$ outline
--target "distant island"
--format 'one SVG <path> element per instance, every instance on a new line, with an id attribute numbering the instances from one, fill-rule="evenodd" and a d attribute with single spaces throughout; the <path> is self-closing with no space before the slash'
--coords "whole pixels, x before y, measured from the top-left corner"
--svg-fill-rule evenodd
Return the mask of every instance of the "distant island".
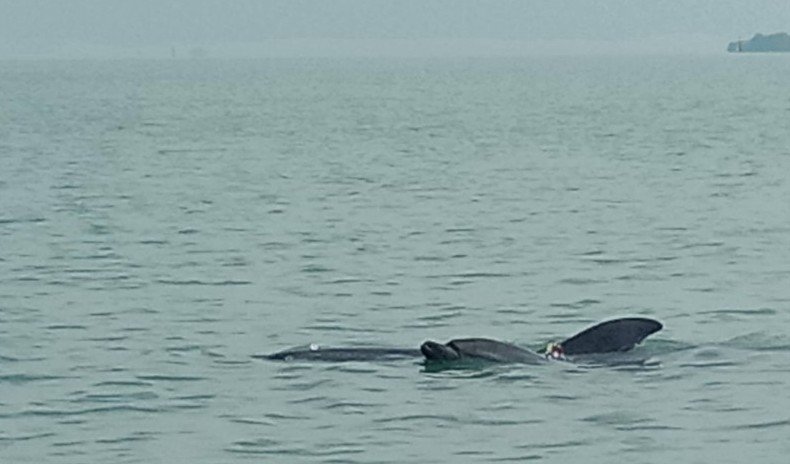
<path id="1" fill-rule="evenodd" d="M 757 33 L 752 39 L 744 41 L 740 40 L 734 42 L 730 42 L 728 46 L 728 52 L 790 52 L 790 36 L 786 33 L 778 33 L 765 35 Z"/>

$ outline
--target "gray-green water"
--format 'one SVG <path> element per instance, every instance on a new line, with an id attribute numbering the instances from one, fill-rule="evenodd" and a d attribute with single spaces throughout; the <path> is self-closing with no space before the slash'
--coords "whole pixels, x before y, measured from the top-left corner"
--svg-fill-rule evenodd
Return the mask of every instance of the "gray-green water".
<path id="1" fill-rule="evenodd" d="M 487 462 L 532 460 L 578 462 L 782 462 L 790 451 L 790 335 L 790 76 L 790 61 L 785 56 L 716 56 L 700 58 L 671 57 L 542 58 L 440 61 L 237 61 L 1 62 L 0 67 L 0 461 L 4 462 Z M 593 322 L 620 315 L 646 315 L 663 321 L 666 328 L 637 350 L 651 362 L 631 367 L 509 366 L 430 372 L 418 361 L 331 364 L 262 362 L 249 356 L 304 344 L 417 346 L 424 340 L 483 335 L 533 346 L 568 336 Z"/>

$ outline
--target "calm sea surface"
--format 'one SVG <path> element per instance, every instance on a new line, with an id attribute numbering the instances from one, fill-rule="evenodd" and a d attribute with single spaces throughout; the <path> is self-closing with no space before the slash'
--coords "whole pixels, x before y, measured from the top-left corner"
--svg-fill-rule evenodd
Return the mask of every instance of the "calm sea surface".
<path id="1" fill-rule="evenodd" d="M 790 445 L 790 55 L 722 56 L 700 57 L 581 57 L 458 60 L 82 61 L 0 61 L 0 459 L 3 463 L 300 462 L 370 463 L 479 462 L 786 462 Z M 416 346 L 425 340 L 481 335 L 535 347 L 570 335 L 597 321 L 627 314 L 659 318 L 666 326 L 636 351 L 649 361 L 637 366 L 496 366 L 435 372 L 418 360 L 346 363 L 274 363 L 250 357 L 302 344 Z"/>

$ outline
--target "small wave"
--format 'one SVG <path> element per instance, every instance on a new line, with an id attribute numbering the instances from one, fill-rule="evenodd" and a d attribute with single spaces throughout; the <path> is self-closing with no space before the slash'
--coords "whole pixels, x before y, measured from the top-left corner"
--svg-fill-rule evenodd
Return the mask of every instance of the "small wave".
<path id="1" fill-rule="evenodd" d="M 277 425 L 275 421 L 261 419 L 257 418 L 235 417 L 227 417 L 230 422 L 249 425 L 264 426 L 275 426 Z"/>
<path id="2" fill-rule="evenodd" d="M 234 280 L 212 281 L 206 281 L 195 279 L 184 280 L 168 279 L 158 279 L 154 282 L 162 284 L 180 286 L 188 286 L 192 285 L 199 286 L 224 286 L 247 285 L 252 284 L 252 281 L 244 280 Z"/>
<path id="3" fill-rule="evenodd" d="M 378 372 L 379 369 L 374 367 L 369 367 L 368 368 L 369 364 L 361 364 L 344 363 L 336 365 L 328 366 L 327 369 L 329 371 L 334 371 L 351 374 L 372 374 Z"/>
<path id="4" fill-rule="evenodd" d="M 655 281 L 665 281 L 669 279 L 662 275 L 657 274 L 641 273 L 635 273 L 633 274 L 626 274 L 615 277 L 615 280 L 624 281 L 644 281 L 648 282 Z"/>
<path id="5" fill-rule="evenodd" d="M 150 386 L 154 384 L 148 381 L 132 380 L 116 380 L 112 381 L 104 381 L 93 384 L 94 387 L 131 387 Z"/>
<path id="6" fill-rule="evenodd" d="M 170 242 L 169 241 L 160 239 L 143 239 L 145 240 L 141 240 L 137 243 L 144 245 L 166 245 Z"/>
<path id="7" fill-rule="evenodd" d="M 53 448 L 54 447 L 78 447 L 83 448 L 86 442 L 81 440 L 75 440 L 71 441 L 56 442 L 52 443 Z"/>
<path id="8" fill-rule="evenodd" d="M 409 414 L 411 415 L 406 415 L 391 417 L 373 419 L 373 423 L 379 423 L 384 424 L 402 422 L 415 422 L 430 421 L 434 422 L 457 423 L 461 421 L 457 416 L 447 415 L 416 414 Z"/>
<path id="9" fill-rule="evenodd" d="M 724 367 L 732 367 L 737 366 L 740 364 L 734 361 L 724 360 L 719 360 L 713 361 L 702 361 L 682 363 L 677 366 L 682 367 L 701 368 Z"/>
<path id="10" fill-rule="evenodd" d="M 786 420 L 771 421 L 752 423 L 737 425 L 733 426 L 723 427 L 721 428 L 728 430 L 758 429 L 764 429 L 782 427 L 786 427 L 790 426 L 790 419 L 784 419 Z"/>
<path id="11" fill-rule="evenodd" d="M 557 283 L 561 284 L 578 285 L 589 285 L 602 283 L 605 282 L 601 279 L 597 279 L 576 277 L 572 277 L 568 278 L 564 278 L 557 281 Z"/>
<path id="12" fill-rule="evenodd" d="M 619 263 L 623 262 L 627 262 L 630 260 L 608 256 L 607 256 L 603 250 L 594 250 L 586 252 L 577 255 L 581 257 L 582 261 L 591 262 L 602 265 Z"/>
<path id="13" fill-rule="evenodd" d="M 289 414 L 273 413 L 264 414 L 264 417 L 271 419 L 275 421 L 282 420 L 305 420 L 312 418 L 308 416 L 304 416 Z"/>
<path id="14" fill-rule="evenodd" d="M 268 454 L 277 453 L 277 450 L 272 450 L 272 448 L 281 446 L 280 442 L 266 438 L 261 438 L 253 440 L 243 440 L 234 442 L 231 447 L 225 449 L 226 451 L 234 453 L 251 454 Z"/>
<path id="15" fill-rule="evenodd" d="M 461 317 L 464 313 L 460 310 L 455 310 L 446 312 L 439 314 L 435 314 L 423 316 L 418 317 L 418 320 L 430 322 L 439 321 Z"/>
<path id="16" fill-rule="evenodd" d="M 447 261 L 447 257 L 441 256 L 419 255 L 421 256 L 416 256 L 412 259 L 415 261 L 432 262 L 442 262 Z"/>
<path id="17" fill-rule="evenodd" d="M 447 233 L 468 233 L 473 232 L 477 229 L 473 228 L 467 227 L 459 227 L 457 228 L 449 228 L 445 229 L 446 234 Z"/>
<path id="18" fill-rule="evenodd" d="M 129 435 L 116 438 L 95 439 L 95 443 L 100 444 L 119 444 L 132 442 L 147 441 L 153 440 L 156 438 L 155 434 L 148 432 L 135 432 Z"/>
<path id="19" fill-rule="evenodd" d="M 540 443 L 525 445 L 520 445 L 513 447 L 519 449 L 559 449 L 575 447 L 588 445 L 590 443 L 588 441 L 578 440 L 568 440 L 570 441 L 556 442 Z"/>
<path id="20" fill-rule="evenodd" d="M 550 307 L 566 308 L 573 309 L 579 309 L 603 303 L 602 301 L 594 299 L 584 299 L 569 303 L 550 303 Z"/>
<path id="21" fill-rule="evenodd" d="M 4 375 L 0 375 L 0 383 L 21 384 L 36 382 L 46 381 L 61 380 L 67 378 L 62 376 L 41 375 L 19 374 L 6 374 Z"/>
<path id="22" fill-rule="evenodd" d="M 785 335 L 769 335 L 764 332 L 756 332 L 738 336 L 720 344 L 727 347 L 757 351 L 790 351 L 790 337 Z"/>
<path id="23" fill-rule="evenodd" d="M 364 333 L 368 334 L 371 333 L 387 333 L 387 330 L 368 328 L 362 328 L 344 325 L 337 323 L 326 323 L 324 324 L 317 324 L 305 327 L 308 330 L 335 332 L 341 332 Z"/>
<path id="24" fill-rule="evenodd" d="M 60 417 L 79 416 L 103 413 L 126 412 L 134 412 L 153 413 L 162 412 L 163 410 L 159 408 L 128 405 L 114 405 L 116 406 L 97 407 L 73 410 L 61 409 L 37 409 L 27 410 L 16 413 L 4 414 L 0 414 L 0 418 L 27 417 Z"/>
<path id="25" fill-rule="evenodd" d="M 202 349 L 202 345 L 192 344 L 185 345 L 165 347 L 165 351 L 173 353 L 187 352 L 198 351 Z M 207 322 L 217 322 L 213 319 Z M 193 321 L 196 322 L 203 322 L 201 321 Z"/>
<path id="26" fill-rule="evenodd" d="M 154 400 L 159 398 L 159 395 L 151 391 L 142 391 L 123 394 L 96 394 L 94 393 L 88 394 L 70 401 L 72 403 L 127 403 L 131 401 L 141 401 Z"/>
<path id="27" fill-rule="evenodd" d="M 539 454 L 529 454 L 527 455 L 523 455 L 507 457 L 492 458 L 491 461 L 496 462 L 520 462 L 537 460 L 541 460 L 545 457 Z"/>
<path id="28" fill-rule="evenodd" d="M 47 438 L 57 435 L 52 432 L 45 432 L 41 433 L 28 435 L 6 436 L 0 435 L 0 443 L 5 442 L 16 442 L 33 440 L 43 438 Z"/>
<path id="29" fill-rule="evenodd" d="M 330 285 L 339 284 L 357 283 L 364 282 L 372 282 L 372 280 L 359 277 L 349 276 L 344 276 L 346 277 L 341 277 L 331 280 L 324 282 L 327 284 L 332 284 Z"/>
<path id="30" fill-rule="evenodd" d="M 724 245 L 726 243 L 719 241 L 712 241 L 708 242 L 697 242 L 683 245 L 678 248 L 680 249 L 706 248 L 716 248 Z"/>
<path id="31" fill-rule="evenodd" d="M 170 148 L 166 149 L 160 149 L 156 152 L 161 155 L 176 154 L 205 153 L 219 153 L 224 152 L 228 149 L 224 148 Z M 164 123 L 143 123 L 144 126 L 149 126 L 153 127 L 164 126 Z"/>
<path id="32" fill-rule="evenodd" d="M 35 217 L 33 218 L 0 218 L 0 225 L 10 224 L 23 223 L 41 223 L 46 221 L 46 219 L 42 217 Z"/>
<path id="33" fill-rule="evenodd" d="M 170 382 L 187 382 L 202 381 L 207 379 L 205 377 L 193 376 L 179 376 L 175 375 L 153 374 L 148 375 L 140 375 L 136 376 L 138 379 L 146 381 L 159 382 L 165 381 Z"/>
<path id="34" fill-rule="evenodd" d="M 130 337 L 123 335 L 107 335 L 109 336 L 97 337 L 89 337 L 84 340 L 90 341 L 101 342 L 117 342 L 126 340 Z"/>
<path id="35" fill-rule="evenodd" d="M 301 272 L 308 273 L 318 273 L 329 272 L 334 271 L 332 270 L 334 269 L 319 265 L 312 264 L 314 265 L 309 265 L 302 267 Z"/>
<path id="36" fill-rule="evenodd" d="M 512 274 L 504 273 L 489 272 L 477 271 L 469 271 L 452 275 L 449 277 L 460 278 L 489 278 L 510 277 Z"/>
<path id="37" fill-rule="evenodd" d="M 62 324 L 56 324 L 45 327 L 48 330 L 86 330 L 87 326 L 82 325 Z"/>
<path id="38" fill-rule="evenodd" d="M 776 310 L 769 308 L 758 308 L 754 309 L 723 309 L 703 311 L 698 314 L 711 315 L 774 315 L 777 313 Z"/>
<path id="39" fill-rule="evenodd" d="M 617 430 L 624 431 L 658 431 L 679 430 L 683 430 L 681 427 L 664 425 L 654 425 L 651 424 L 647 425 L 642 425 L 624 426 L 616 427 Z"/>
<path id="40" fill-rule="evenodd" d="M 327 404 L 324 408 L 329 410 L 336 409 L 345 409 L 349 408 L 358 409 L 365 409 L 378 406 L 381 406 L 381 404 L 344 401 Z"/>
<path id="41" fill-rule="evenodd" d="M 624 412 L 613 412 L 611 413 L 605 413 L 588 416 L 580 420 L 596 424 L 616 426 L 620 427 L 627 426 L 631 427 L 650 422 L 648 419 L 634 415 L 635 414 Z"/>

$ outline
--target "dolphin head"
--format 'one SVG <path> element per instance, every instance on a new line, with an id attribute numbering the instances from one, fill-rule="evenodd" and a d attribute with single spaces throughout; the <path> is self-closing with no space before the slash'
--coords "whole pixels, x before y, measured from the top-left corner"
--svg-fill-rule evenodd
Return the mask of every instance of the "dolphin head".
<path id="1" fill-rule="evenodd" d="M 456 360 L 461 358 L 461 354 L 451 346 L 428 340 L 420 346 L 420 350 L 427 360 Z"/>

